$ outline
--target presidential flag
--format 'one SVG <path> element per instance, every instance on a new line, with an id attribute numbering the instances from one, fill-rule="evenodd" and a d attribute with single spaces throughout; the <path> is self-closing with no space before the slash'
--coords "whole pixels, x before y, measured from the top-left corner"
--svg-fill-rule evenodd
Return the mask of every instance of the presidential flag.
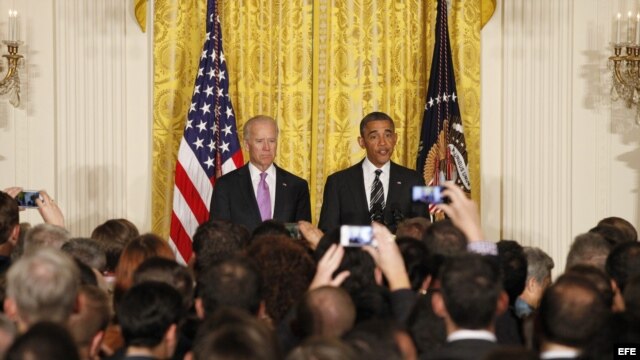
<path id="1" fill-rule="evenodd" d="M 208 0 L 207 12 L 206 37 L 201 55 L 192 98 L 178 154 L 176 166 L 172 216 L 170 234 L 170 245 L 174 250 L 179 261 L 186 263 L 191 256 L 192 237 L 198 226 L 209 219 L 209 209 L 214 186 L 217 178 L 243 165 L 243 158 L 237 132 L 236 120 L 228 90 L 229 78 L 222 43 L 222 33 L 217 8 L 216 0 Z"/>
<path id="2" fill-rule="evenodd" d="M 438 0 L 438 7 L 435 34 L 436 38 L 424 112 L 416 167 L 417 171 L 423 175 L 425 182 L 429 187 L 439 185 L 446 181 L 453 181 L 469 194 L 471 189 L 467 157 L 467 151 L 455 82 L 448 30 L 447 11 L 447 0 Z M 430 212 L 435 211 L 435 207 L 430 205 Z"/>

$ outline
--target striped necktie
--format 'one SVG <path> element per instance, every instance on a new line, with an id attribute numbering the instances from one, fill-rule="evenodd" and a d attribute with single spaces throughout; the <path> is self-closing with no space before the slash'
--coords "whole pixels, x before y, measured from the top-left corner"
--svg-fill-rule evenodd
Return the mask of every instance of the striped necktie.
<path id="1" fill-rule="evenodd" d="M 385 205 L 384 200 L 384 192 L 382 183 L 379 177 L 382 172 L 381 168 L 380 169 L 375 170 L 375 178 L 372 184 L 371 191 L 370 202 L 370 206 L 371 218 L 373 221 L 376 211 L 375 213 L 374 209 L 383 210 Z"/>

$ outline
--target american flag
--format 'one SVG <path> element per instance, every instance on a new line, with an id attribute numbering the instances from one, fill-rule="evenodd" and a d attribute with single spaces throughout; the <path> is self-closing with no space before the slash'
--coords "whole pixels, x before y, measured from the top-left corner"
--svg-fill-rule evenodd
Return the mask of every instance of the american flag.
<path id="1" fill-rule="evenodd" d="M 180 144 L 176 166 L 174 192 L 169 244 L 173 249 L 179 261 L 186 263 L 191 257 L 192 237 L 198 226 L 209 219 L 209 207 L 214 185 L 217 178 L 243 165 L 243 158 L 238 137 L 235 116 L 228 90 L 229 79 L 222 43 L 222 33 L 217 8 L 216 0 L 208 0 L 206 37 L 201 55 L 192 98 L 182 139 Z"/>
<path id="2" fill-rule="evenodd" d="M 439 0 L 435 34 L 436 38 L 424 112 L 417 161 L 417 171 L 423 175 L 425 183 L 429 186 L 436 186 L 445 181 L 453 181 L 469 194 L 471 186 L 468 169 L 467 150 L 456 90 L 455 78 L 448 31 L 447 0 Z M 430 211 L 434 212 L 436 208 L 430 204 Z"/>

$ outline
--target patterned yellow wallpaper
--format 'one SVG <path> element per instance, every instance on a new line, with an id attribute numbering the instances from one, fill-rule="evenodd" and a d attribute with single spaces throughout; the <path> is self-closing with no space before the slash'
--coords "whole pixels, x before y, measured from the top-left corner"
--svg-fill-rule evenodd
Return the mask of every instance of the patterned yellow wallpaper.
<path id="1" fill-rule="evenodd" d="M 399 137 L 393 160 L 414 169 L 434 38 L 436 2 L 416 0 L 299 0 L 266 2 L 258 0 L 219 1 L 225 51 L 230 77 L 230 92 L 240 128 L 249 117 L 265 113 L 276 118 L 281 128 L 277 160 L 279 165 L 309 181 L 314 219 L 317 220 L 324 183 L 327 176 L 360 160 L 365 154 L 357 145 L 358 125 L 361 118 L 370 111 L 384 111 L 394 118 Z M 155 4 L 154 35 L 154 88 L 153 231 L 167 237 L 170 221 L 175 159 L 183 128 L 204 33 L 204 16 L 206 1 L 157 0 Z M 468 145 L 473 199 L 480 200 L 480 29 L 493 13 L 495 0 L 453 0 L 449 25 L 461 109 Z M 136 10 L 144 0 L 136 0 Z"/>

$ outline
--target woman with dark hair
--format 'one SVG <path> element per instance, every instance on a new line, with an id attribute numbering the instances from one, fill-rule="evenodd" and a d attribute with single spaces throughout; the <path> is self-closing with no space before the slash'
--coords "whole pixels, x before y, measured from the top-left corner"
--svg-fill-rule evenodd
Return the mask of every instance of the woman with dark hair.
<path id="1" fill-rule="evenodd" d="M 96 227 L 91 234 L 91 239 L 93 239 L 100 244 L 100 246 L 105 252 L 107 260 L 106 269 L 106 273 L 114 273 L 117 266 L 120 255 L 126 245 L 133 239 L 139 236 L 139 232 L 136 226 L 128 220 L 120 218 L 122 219 L 111 219 Z"/>
<path id="2" fill-rule="evenodd" d="M 246 250 L 246 255 L 254 260 L 262 276 L 264 288 L 264 295 L 267 312 L 273 322 L 277 324 L 292 306 L 299 301 L 307 290 L 315 273 L 315 263 L 307 251 L 306 247 L 287 236 L 277 236 L 267 235 L 256 238 Z"/>
<path id="3" fill-rule="evenodd" d="M 116 302 L 122 294 L 132 286 L 133 282 L 133 275 L 138 266 L 151 257 L 163 257 L 171 260 L 175 260 L 175 256 L 173 252 L 166 242 L 156 234 L 148 233 L 137 237 L 128 243 L 123 250 L 115 273 L 115 287 L 114 294 Z"/>
<path id="4" fill-rule="evenodd" d="M 175 256 L 165 240 L 154 234 L 149 233 L 136 237 L 127 244 L 122 252 L 115 274 L 115 287 L 113 297 L 114 308 L 117 308 L 119 301 L 128 289 L 132 287 L 133 281 L 133 275 L 137 268 L 146 260 L 153 257 L 162 257 L 175 261 Z M 107 329 L 103 343 L 103 349 L 107 350 L 107 355 L 111 355 L 115 351 L 122 347 L 124 343 L 118 325 L 112 324 Z"/>

